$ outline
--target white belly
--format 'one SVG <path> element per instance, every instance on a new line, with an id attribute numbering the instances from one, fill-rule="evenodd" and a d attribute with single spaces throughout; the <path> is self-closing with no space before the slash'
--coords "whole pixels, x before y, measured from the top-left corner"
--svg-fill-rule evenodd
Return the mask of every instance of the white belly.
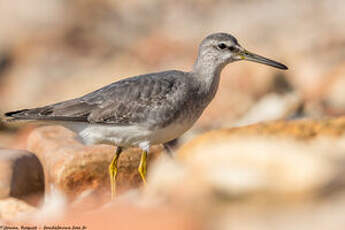
<path id="1" fill-rule="evenodd" d="M 91 124 L 80 122 L 69 122 L 62 125 L 76 132 L 80 137 L 84 143 L 89 144 L 109 144 L 126 147 L 134 146 L 138 146 L 142 143 L 149 143 L 149 145 L 160 144 L 165 143 L 176 138 L 180 136 L 185 132 L 192 126 L 194 122 L 190 122 L 190 124 L 173 124 L 161 129 L 151 130 L 145 127 L 137 126 L 116 126 L 100 124 Z"/>

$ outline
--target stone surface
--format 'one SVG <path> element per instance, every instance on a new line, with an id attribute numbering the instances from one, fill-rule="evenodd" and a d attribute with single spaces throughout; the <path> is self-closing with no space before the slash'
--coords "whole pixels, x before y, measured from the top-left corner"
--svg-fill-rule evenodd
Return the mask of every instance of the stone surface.
<path id="1" fill-rule="evenodd" d="M 266 95 L 255 103 L 247 113 L 242 116 L 239 120 L 235 122 L 236 127 L 237 126 L 247 125 L 264 121 L 275 120 L 280 119 L 284 119 L 294 115 L 302 103 L 300 96 L 295 93 L 280 95 L 275 93 L 271 93 Z"/>
<path id="2" fill-rule="evenodd" d="M 31 195 L 41 193 L 44 191 L 44 180 L 43 169 L 41 163 L 36 156 L 32 153 L 27 151 L 21 150 L 0 149 L 0 198 L 4 198 L 10 196 L 20 198 Z"/>
<path id="3" fill-rule="evenodd" d="M 340 229 L 344 228 L 343 217 L 345 198 L 345 180 L 343 163 L 345 159 L 345 137 L 344 133 L 345 119 L 341 117 L 337 119 L 319 120 L 275 121 L 230 129 L 216 130 L 200 136 L 180 148 L 176 160 L 162 154 L 152 165 L 148 174 L 148 184 L 143 189 L 128 191 L 109 203 L 109 193 L 102 191 L 94 196 L 88 196 L 86 188 L 94 188 L 80 178 L 80 187 L 66 187 L 62 180 L 74 180 L 76 175 L 61 167 L 61 165 L 83 171 L 82 167 L 74 164 L 84 158 L 78 149 L 93 148 L 115 148 L 107 146 L 84 146 L 74 140 L 75 135 L 62 127 L 45 127 L 36 129 L 28 139 L 32 145 L 36 140 L 35 148 L 43 152 L 47 150 L 54 152 L 44 156 L 48 163 L 48 156 L 60 156 L 60 159 L 49 159 L 53 164 L 50 173 L 56 170 L 68 176 L 52 182 L 68 194 L 81 194 L 72 202 L 51 198 L 55 208 L 42 206 L 32 217 L 33 223 L 60 223 L 82 225 L 92 228 L 96 226 L 106 229 L 131 227 L 145 229 L 165 228 L 178 229 L 193 229 L 203 225 L 208 229 L 267 229 L 267 224 L 274 229 Z M 71 162 L 69 152 L 73 150 L 79 160 Z M 106 164 L 103 175 L 105 182 L 100 182 L 99 185 L 108 183 Z M 136 166 L 133 166 L 132 175 L 136 174 Z M 124 173 L 122 180 L 129 177 Z M 43 144 L 50 146 L 37 148 Z M 86 166 L 91 164 L 84 160 Z M 131 167 L 131 161 L 126 163 Z M 42 217 L 49 216 L 49 220 Z M 136 154 L 134 149 L 131 154 Z"/>
<path id="4" fill-rule="evenodd" d="M 46 188 L 49 189 L 49 184 L 53 184 L 59 189 L 69 195 L 74 196 L 88 189 L 94 190 L 105 189 L 106 191 L 110 190 L 108 172 L 108 167 L 115 153 L 115 146 L 103 145 L 86 146 L 78 142 L 74 133 L 60 126 L 46 126 L 34 130 L 30 136 L 28 142 L 28 149 L 36 153 L 39 159 L 42 161 L 44 170 L 46 176 L 45 180 Z M 119 170 L 117 179 L 118 191 L 124 190 L 135 187 L 141 184 L 141 180 L 137 170 L 139 163 L 141 151 L 136 148 L 131 148 L 124 151 L 119 158 L 118 167 Z M 154 158 L 160 154 L 163 148 L 160 146 L 153 146 L 149 155 L 148 164 L 150 164 Z"/>
<path id="5" fill-rule="evenodd" d="M 210 140 L 215 141 L 226 141 L 228 138 L 238 136 L 244 137 L 249 136 L 274 136 L 292 138 L 296 140 L 309 140 L 320 136 L 333 137 L 337 138 L 343 135 L 345 131 L 344 129 L 345 123 L 345 117 L 340 117 L 333 119 L 307 120 L 308 119 L 303 120 L 285 121 L 281 120 L 281 121 L 264 122 L 247 126 L 215 130 L 216 131 L 211 131 L 205 134 L 201 135 L 185 145 L 180 151 L 180 155 L 184 155 L 184 153 L 187 153 L 189 148 L 194 146 L 198 146 L 199 142 L 201 144 L 209 142 Z"/>
<path id="6" fill-rule="evenodd" d="M 320 111 L 321 109 L 321 114 L 331 115 L 332 116 L 343 115 L 345 112 L 345 97 L 343 91 L 344 91 L 345 77 L 345 61 L 336 66 L 328 72 L 322 76 L 323 81 L 319 84 L 321 85 L 316 89 L 312 95 L 310 95 L 310 100 L 309 104 L 311 104 L 311 108 L 313 108 L 312 105 L 317 106 L 318 104 Z M 310 111 L 311 114 L 314 111 Z"/>
<path id="7" fill-rule="evenodd" d="M 258 230 L 277 229 L 287 230 L 296 229 L 311 229 L 316 230 L 331 229 L 340 230 L 345 228 L 343 217 L 345 200 L 344 199 L 344 194 L 335 197 L 331 196 L 325 200 L 311 202 L 309 201 L 291 202 L 285 205 L 280 203 L 267 205 L 258 204 L 254 202 L 249 204 L 238 204 L 229 205 L 220 212 L 218 216 L 214 220 L 212 224 L 212 229 L 226 230 L 227 229 L 237 229 L 241 230 L 254 229 Z"/>
<path id="8" fill-rule="evenodd" d="M 26 149 L 26 147 L 27 139 L 31 132 L 36 126 L 32 124 L 23 122 L 7 122 L 6 124 L 6 128 L 3 129 L 5 130 L 0 131 L 0 140 L 1 140 L 0 144 L 0 148 L 11 149 Z M 5 129 L 7 128 L 11 130 L 10 131 Z M 16 130 L 17 126 L 18 127 L 20 128 Z"/>
<path id="9" fill-rule="evenodd" d="M 344 132 L 345 118 L 341 117 L 336 119 L 314 120 L 281 121 L 265 122 L 247 126 L 211 131 L 194 139 L 179 149 L 178 158 L 195 171 L 194 175 L 200 175 L 202 181 L 207 179 L 209 183 L 205 186 L 220 186 L 225 193 L 243 195 L 262 192 L 276 194 L 290 193 L 295 194 L 307 194 L 316 193 L 327 190 L 329 184 L 341 187 L 343 178 L 338 176 L 344 169 L 335 162 L 345 158 L 344 150 L 345 146 L 344 142 L 345 138 Z"/>
<path id="10" fill-rule="evenodd" d="M 345 137 L 344 133 L 345 117 L 336 119 L 320 120 L 279 121 L 262 123 L 242 127 L 211 131 L 194 139 L 180 148 L 177 157 L 181 163 L 177 164 L 168 160 L 157 163 L 156 168 L 151 175 L 152 189 L 159 193 L 166 193 L 172 196 L 175 192 L 187 200 L 192 197 L 193 202 L 198 197 L 212 194 L 216 196 L 220 194 L 231 199 L 251 199 L 256 196 L 265 199 L 272 199 L 276 197 L 283 200 L 295 197 L 312 197 L 316 194 L 332 192 L 343 188 L 343 182 L 345 178 L 341 176 L 344 168 L 336 162 L 345 160 Z M 182 187 L 178 184 L 183 184 L 183 192 L 177 192 Z M 208 200 L 209 197 L 201 200 Z"/>
<path id="11" fill-rule="evenodd" d="M 29 205 L 23 201 L 13 198 L 8 198 L 6 199 L 0 200 L 0 219 L 7 221 L 13 222 L 20 221 L 35 213 L 37 209 Z"/>
<path id="12" fill-rule="evenodd" d="M 342 171 L 332 159 L 323 154 L 325 149 L 278 138 L 268 138 L 252 137 L 238 138 L 232 137 L 221 141 L 213 139 L 187 149 L 180 149 L 185 152 L 180 163 L 172 162 L 168 158 L 157 163 L 151 173 L 150 184 L 147 188 L 147 192 L 151 195 L 168 199 L 176 199 L 183 204 L 192 206 L 196 203 L 201 206 L 200 210 L 207 210 L 209 206 L 213 206 L 218 203 L 236 201 L 249 202 L 253 200 L 260 200 L 266 202 L 312 199 L 318 194 L 325 192 L 330 192 L 328 185 L 332 184 L 336 187 L 342 187 L 342 180 L 338 176 Z"/>
<path id="13" fill-rule="evenodd" d="M 275 229 L 343 229 L 342 213 L 344 209 L 345 179 L 344 173 L 345 149 L 344 117 L 336 119 L 320 120 L 276 121 L 229 129 L 216 130 L 201 135 L 180 148 L 177 155 L 177 161 L 162 157 L 155 164 L 151 172 L 148 185 L 144 191 L 144 198 L 149 202 L 157 202 L 172 203 L 199 216 L 199 220 L 212 229 L 270 229 L 268 225 Z"/>

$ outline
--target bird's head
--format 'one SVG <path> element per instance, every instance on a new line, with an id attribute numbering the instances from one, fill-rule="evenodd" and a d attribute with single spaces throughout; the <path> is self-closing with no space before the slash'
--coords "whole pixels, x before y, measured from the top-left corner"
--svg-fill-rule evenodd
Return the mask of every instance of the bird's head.
<path id="1" fill-rule="evenodd" d="M 289 69 L 285 65 L 267 58 L 261 56 L 248 51 L 241 46 L 238 42 L 236 38 L 229 34 L 225 33 L 217 33 L 207 36 L 201 43 L 199 49 L 199 55 L 198 60 L 204 63 L 198 63 L 207 66 L 215 65 L 216 66 L 223 67 L 227 64 L 235 61 L 246 60 L 260 63 L 284 70 Z"/>

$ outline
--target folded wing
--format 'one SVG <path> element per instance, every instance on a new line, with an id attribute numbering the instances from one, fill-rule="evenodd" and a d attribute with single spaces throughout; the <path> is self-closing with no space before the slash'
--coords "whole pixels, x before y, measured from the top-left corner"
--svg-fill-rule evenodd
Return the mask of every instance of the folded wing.
<path id="1" fill-rule="evenodd" d="M 188 99 L 188 82 L 186 79 L 186 73 L 179 71 L 168 71 L 166 72 L 156 73 L 129 78 L 116 82 L 97 90 L 82 97 L 42 107 L 11 112 L 4 114 L 14 120 L 34 120 L 57 121 L 71 121 L 124 125 L 143 123 L 154 125 L 163 125 L 179 115 L 179 109 L 184 102 Z"/>

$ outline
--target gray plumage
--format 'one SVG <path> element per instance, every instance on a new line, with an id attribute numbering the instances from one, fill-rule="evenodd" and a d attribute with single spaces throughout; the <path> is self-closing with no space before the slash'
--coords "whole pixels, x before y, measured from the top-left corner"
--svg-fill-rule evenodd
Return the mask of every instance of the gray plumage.
<path id="1" fill-rule="evenodd" d="M 4 114 L 14 120 L 35 120 L 51 122 L 57 122 L 78 133 L 80 140 L 88 144 L 106 143 L 119 146 L 109 167 L 109 172 L 112 198 L 116 193 L 117 162 L 123 147 L 139 146 L 143 151 L 139 165 L 138 171 L 144 183 L 146 183 L 146 159 L 151 145 L 167 143 L 185 133 L 197 120 L 206 107 L 214 97 L 218 88 L 220 74 L 225 65 L 231 62 L 242 60 L 254 61 L 282 69 L 288 69 L 285 65 L 252 53 L 241 47 L 233 36 L 225 33 L 218 33 L 207 36 L 200 44 L 198 57 L 191 72 L 185 72 L 174 70 L 137 76 L 118 81 L 79 98 L 74 99 L 38 108 L 28 109 L 11 112 Z"/>
<path id="2" fill-rule="evenodd" d="M 180 71 L 173 70 L 171 71 L 147 74 L 121 80 L 79 98 L 74 99 L 38 108 L 7 113 L 6 116 L 11 116 L 15 119 L 42 120 L 61 121 L 72 121 L 118 125 L 134 125 L 144 123 L 150 126 L 155 126 L 164 127 L 175 120 L 180 119 L 182 114 L 186 115 L 194 109 L 191 108 L 202 106 L 207 100 L 205 92 L 201 91 L 199 82 L 189 73 Z M 199 99 L 197 106 L 194 99 Z"/>
<path id="3" fill-rule="evenodd" d="M 245 59 L 270 65 L 282 69 L 288 69 L 284 65 L 251 53 L 242 48 L 233 36 L 225 33 L 216 33 L 205 38 L 200 45 L 198 57 L 191 72 L 185 72 L 174 70 L 142 75 L 121 80 L 78 98 L 42 107 L 11 112 L 4 114 L 14 120 L 31 120 L 58 121 L 70 123 L 77 122 L 87 124 L 96 124 L 114 126 L 143 127 L 151 132 L 176 125 L 184 124 L 185 128 L 181 129 L 174 134 L 160 141 L 165 142 L 177 137 L 187 130 L 198 119 L 205 108 L 214 97 L 218 88 L 220 72 L 227 63 Z M 141 140 L 151 144 L 151 134 Z M 113 143 L 119 145 L 122 143 Z"/>

